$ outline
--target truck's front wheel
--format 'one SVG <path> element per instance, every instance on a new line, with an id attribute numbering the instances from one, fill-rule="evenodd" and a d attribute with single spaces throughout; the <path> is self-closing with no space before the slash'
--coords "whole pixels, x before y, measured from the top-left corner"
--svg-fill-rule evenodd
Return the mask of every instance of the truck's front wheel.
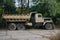
<path id="1" fill-rule="evenodd" d="M 45 24 L 45 29 L 50 30 L 54 29 L 54 25 L 50 23 L 46 23 L 48 24 Z"/>
<path id="2" fill-rule="evenodd" d="M 15 30 L 16 28 L 16 24 L 12 23 L 9 23 L 8 28 L 10 30 Z"/>
<path id="3" fill-rule="evenodd" d="M 17 29 L 20 30 L 25 30 L 25 26 L 22 24 L 17 24 Z"/>

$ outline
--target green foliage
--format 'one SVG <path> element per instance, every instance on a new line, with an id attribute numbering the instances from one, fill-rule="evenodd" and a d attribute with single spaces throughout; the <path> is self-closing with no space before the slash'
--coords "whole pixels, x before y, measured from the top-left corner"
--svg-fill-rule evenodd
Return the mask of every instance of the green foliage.
<path id="1" fill-rule="evenodd" d="M 6 0 L 5 7 L 4 9 L 5 13 L 14 14 L 15 14 L 16 10 L 14 3 L 14 1 L 12 0 L 8 0 L 10 1 Z"/>
<path id="2" fill-rule="evenodd" d="M 31 11 L 34 11 L 39 12 L 46 16 L 53 16 L 51 17 L 56 16 L 56 14 L 60 13 L 60 3 L 57 2 L 57 0 L 38 0 L 38 2 L 39 2 L 41 2 L 36 5 L 37 6 L 33 6 L 31 7 Z M 35 5 L 37 2 L 36 0 L 33 0 L 33 2 L 36 2 Z"/>
<path id="3" fill-rule="evenodd" d="M 60 3 L 57 3 L 57 8 L 56 9 L 58 14 L 60 14 Z"/>
<path id="4" fill-rule="evenodd" d="M 0 16 L 4 13 L 4 9 L 0 7 Z"/>
<path id="5" fill-rule="evenodd" d="M 50 16 L 54 17 L 58 14 L 60 14 L 60 4 L 59 0 L 58 1 L 56 0 L 32 0 L 32 2 L 33 2 L 35 6 L 33 6 L 30 8 L 30 12 L 34 12 L 33 11 L 41 13 L 45 16 Z M 21 12 L 22 11 L 24 13 L 22 14 L 27 14 L 27 12 L 29 12 L 28 8 L 27 7 L 22 9 L 21 11 L 21 9 L 20 7 L 17 11 L 16 9 L 18 8 L 15 7 L 14 0 L 6 0 L 5 4 L 4 2 L 5 7 L 6 8 L 2 9 L 1 10 L 1 5 L 0 7 L 1 11 L 0 9 L 0 14 L 3 13 L 3 10 L 4 10 L 4 13 L 16 14 L 14 13 L 20 14 Z M 5 0 L 0 0 L 0 4 L 1 3 L 0 5 L 3 4 L 3 1 Z M 26 2 L 25 0 L 24 3 L 26 3 Z M 38 4 L 37 5 L 37 3 L 38 3 Z M 27 5 L 28 4 L 26 4 L 26 5 Z"/>
<path id="6" fill-rule="evenodd" d="M 50 4 L 47 2 L 43 0 L 44 1 L 40 0 L 39 1 L 41 2 L 39 3 L 35 6 L 33 6 L 31 7 L 31 11 L 35 11 L 41 13 L 45 16 L 50 16 Z"/>
<path id="7" fill-rule="evenodd" d="M 0 18 L 4 10 L 3 7 L 3 0 L 0 0 Z"/>

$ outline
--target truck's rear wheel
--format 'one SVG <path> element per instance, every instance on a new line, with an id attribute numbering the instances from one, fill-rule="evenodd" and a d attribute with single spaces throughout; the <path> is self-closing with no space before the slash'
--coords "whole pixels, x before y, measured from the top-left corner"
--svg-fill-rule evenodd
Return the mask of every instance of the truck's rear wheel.
<path id="1" fill-rule="evenodd" d="M 45 29 L 50 30 L 54 29 L 54 25 L 50 23 L 46 23 L 48 24 L 45 24 Z"/>
<path id="2" fill-rule="evenodd" d="M 21 24 L 17 24 L 17 29 L 20 30 L 25 30 L 25 26 Z"/>
<path id="3" fill-rule="evenodd" d="M 15 30 L 16 28 L 16 24 L 12 23 L 9 23 L 8 28 L 10 30 Z"/>

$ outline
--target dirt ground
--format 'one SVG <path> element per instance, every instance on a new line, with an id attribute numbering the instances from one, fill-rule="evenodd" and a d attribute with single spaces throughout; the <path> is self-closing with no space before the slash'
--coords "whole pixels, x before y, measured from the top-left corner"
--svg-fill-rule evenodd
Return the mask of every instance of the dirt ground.
<path id="1" fill-rule="evenodd" d="M 55 40 L 56 34 L 60 32 L 60 30 L 46 30 L 38 29 L 40 30 L 36 29 L 31 29 L 27 30 L 17 30 L 13 31 L 7 30 L 0 30 L 0 40 L 52 40 L 52 37 L 55 37 L 53 39 Z"/>

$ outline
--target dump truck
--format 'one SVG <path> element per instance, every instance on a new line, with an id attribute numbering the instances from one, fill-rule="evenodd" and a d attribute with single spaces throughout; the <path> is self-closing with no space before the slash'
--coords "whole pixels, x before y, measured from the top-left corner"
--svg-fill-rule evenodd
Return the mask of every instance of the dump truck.
<path id="1" fill-rule="evenodd" d="M 9 14 L 6 14 L 2 15 L 2 19 L 6 21 L 7 26 L 9 30 L 14 30 L 18 29 L 19 30 L 23 30 L 29 28 L 39 28 L 48 29 L 49 30 L 54 29 L 54 24 L 52 20 L 53 19 L 46 17 L 48 18 L 44 18 L 41 13 L 31 12 L 31 13 L 26 15 L 20 14 L 22 15 L 11 14 L 13 15 Z"/>

